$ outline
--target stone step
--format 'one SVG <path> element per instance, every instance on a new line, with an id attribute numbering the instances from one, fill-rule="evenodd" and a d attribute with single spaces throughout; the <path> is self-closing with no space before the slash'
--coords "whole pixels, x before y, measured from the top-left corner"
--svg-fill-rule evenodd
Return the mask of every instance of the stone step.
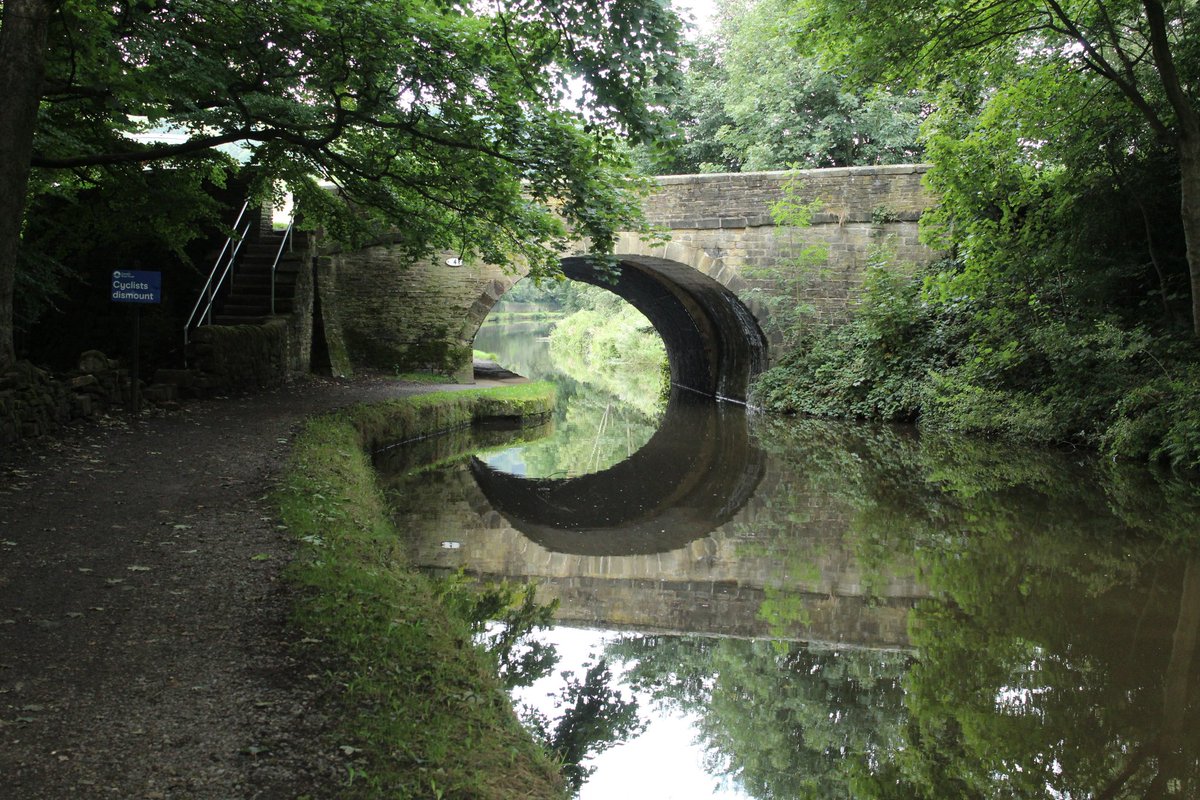
<path id="1" fill-rule="evenodd" d="M 234 276 L 234 281 L 248 280 L 259 282 L 270 283 L 272 277 L 269 269 L 243 268 L 235 271 Z M 288 272 L 278 271 L 275 276 L 276 283 L 280 285 L 294 286 L 298 277 L 295 272 Z"/>
<path id="2" fill-rule="evenodd" d="M 229 326 L 236 325 L 254 325 L 261 324 L 269 319 L 269 315 L 264 314 L 256 316 L 226 315 L 224 314 L 217 314 L 213 316 L 213 324 Z"/>
<path id="3" fill-rule="evenodd" d="M 295 250 L 307 247 L 307 234 L 295 234 L 293 248 L 280 254 L 280 245 L 283 240 L 283 232 L 278 232 L 245 241 L 241 249 L 224 297 L 216 303 L 212 319 L 214 324 L 258 324 L 271 316 L 272 270 L 274 266 L 275 314 L 289 314 L 293 307 L 292 301 L 299 271 L 305 267 L 305 261 Z"/>

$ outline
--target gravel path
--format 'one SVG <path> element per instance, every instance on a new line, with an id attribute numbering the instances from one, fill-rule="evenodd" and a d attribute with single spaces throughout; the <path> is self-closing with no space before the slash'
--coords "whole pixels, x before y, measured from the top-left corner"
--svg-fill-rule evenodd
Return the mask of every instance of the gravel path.
<path id="1" fill-rule="evenodd" d="M 275 519 L 267 497 L 287 454 L 290 439 L 305 416 L 349 404 L 422 389 L 377 378 L 343 382 L 313 379 L 252 397 L 192 402 L 175 411 L 110 417 L 0 459 L 0 795 L 8 800 L 83 798 L 186 798 L 190 800 L 260 798 L 333 797 L 345 773 L 336 741 L 329 741 L 320 664 L 304 663 L 288 626 L 289 588 L 279 579 L 294 547 Z"/>

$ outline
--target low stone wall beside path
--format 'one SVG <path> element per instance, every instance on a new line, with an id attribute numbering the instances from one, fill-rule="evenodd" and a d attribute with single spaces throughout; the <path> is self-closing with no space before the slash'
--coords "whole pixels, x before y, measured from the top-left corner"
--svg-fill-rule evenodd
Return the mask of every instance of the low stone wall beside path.
<path id="1" fill-rule="evenodd" d="M 0 376 L 0 445 L 5 446 L 51 433 L 76 420 L 88 418 L 111 407 L 130 403 L 130 381 L 128 371 L 96 351 L 90 351 L 81 357 L 80 369 L 68 375 L 58 376 L 26 362 L 20 362 Z"/>
<path id="2" fill-rule="evenodd" d="M 22 361 L 0 375 L 0 448 L 56 432 L 74 421 L 91 418 L 106 411 L 132 408 L 132 382 L 129 368 L 93 349 L 82 354 L 76 369 L 60 375 Z M 171 405 L 181 397 L 201 397 L 220 393 L 252 391 L 281 386 L 298 373 L 294 368 L 292 323 L 283 316 L 260 325 L 204 326 L 194 334 L 195 349 L 194 362 L 191 369 L 158 369 L 148 384 L 139 386 L 142 406 Z"/>
<path id="3" fill-rule="evenodd" d="M 279 317 L 259 325 L 205 326 L 197 329 L 193 335 L 193 351 L 194 367 L 201 374 L 200 385 L 207 390 L 245 390 L 267 388 L 281 385 L 289 379 L 289 328 L 286 318 Z"/>

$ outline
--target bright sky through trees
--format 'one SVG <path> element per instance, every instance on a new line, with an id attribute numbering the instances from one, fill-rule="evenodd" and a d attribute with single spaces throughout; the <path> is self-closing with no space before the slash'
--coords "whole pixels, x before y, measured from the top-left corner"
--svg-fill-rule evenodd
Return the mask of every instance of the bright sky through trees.
<path id="1" fill-rule="evenodd" d="M 711 33 L 715 25 L 715 17 L 716 13 L 715 0 L 673 0 L 673 5 L 685 20 L 690 19 L 693 23 L 694 27 L 690 34 L 690 38 L 694 38 Z"/>

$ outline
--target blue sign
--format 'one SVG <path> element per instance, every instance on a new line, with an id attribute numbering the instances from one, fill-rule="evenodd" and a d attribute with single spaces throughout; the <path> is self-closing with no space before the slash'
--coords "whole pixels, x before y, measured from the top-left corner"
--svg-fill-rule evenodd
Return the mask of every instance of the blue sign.
<path id="1" fill-rule="evenodd" d="M 154 271 L 117 270 L 112 273 L 111 292 L 111 300 L 115 302 L 138 303 L 161 303 L 161 272 Z"/>

